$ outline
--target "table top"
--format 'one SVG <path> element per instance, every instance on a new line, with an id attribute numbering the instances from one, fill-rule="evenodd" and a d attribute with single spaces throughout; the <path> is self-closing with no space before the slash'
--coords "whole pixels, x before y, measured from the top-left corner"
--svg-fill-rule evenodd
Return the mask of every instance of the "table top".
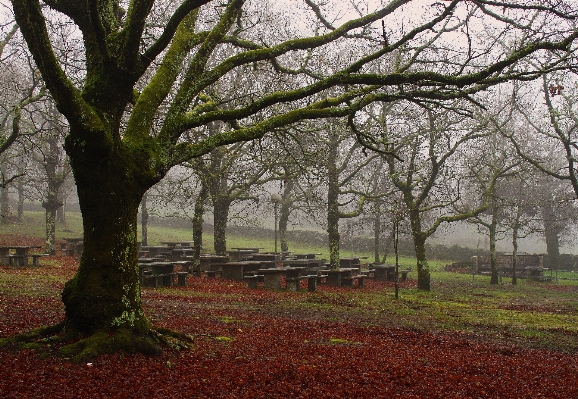
<path id="1" fill-rule="evenodd" d="M 35 245 L 26 246 L 18 245 L 2 245 L 4 246 L 0 246 L 1 249 L 24 249 L 37 248 L 41 248 L 41 246 Z"/>
<path id="2" fill-rule="evenodd" d="M 227 266 L 238 267 L 246 265 L 263 265 L 272 264 L 272 262 L 268 261 L 262 261 L 248 260 L 246 261 L 236 261 L 214 264 L 212 265 L 219 266 Z"/>
<path id="3" fill-rule="evenodd" d="M 266 268 L 260 269 L 257 271 L 262 272 L 273 272 L 284 273 L 293 271 L 298 270 L 307 270 L 307 268 L 305 267 L 282 267 L 276 268 L 278 267 L 274 267 L 272 268 Z"/>
<path id="4" fill-rule="evenodd" d="M 251 251 L 260 252 L 258 251 L 265 248 L 262 247 L 233 247 L 232 249 L 239 251 Z"/>
<path id="5" fill-rule="evenodd" d="M 359 269 L 357 268 L 341 268 L 337 269 L 330 269 L 326 270 L 326 272 L 337 273 L 345 273 L 355 271 L 359 271 Z"/>

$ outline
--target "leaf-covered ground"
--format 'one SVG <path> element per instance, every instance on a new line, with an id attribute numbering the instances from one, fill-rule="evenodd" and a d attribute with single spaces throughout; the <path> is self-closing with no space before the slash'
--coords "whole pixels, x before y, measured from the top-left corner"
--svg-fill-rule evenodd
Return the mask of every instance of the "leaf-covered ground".
<path id="1" fill-rule="evenodd" d="M 315 293 L 302 292 L 294 293 L 248 289 L 244 283 L 215 279 L 189 277 L 186 287 L 142 290 L 144 308 L 156 327 L 166 327 L 190 334 L 194 339 L 194 348 L 187 350 L 167 350 L 159 357 L 126 354 L 104 355 L 88 363 L 76 364 L 53 355 L 42 355 L 30 349 L 16 350 L 12 348 L 0 350 L 0 398 L 395 398 L 578 398 L 578 355 L 576 351 L 535 349 L 507 340 L 491 340 L 467 332 L 422 328 L 408 328 L 392 319 L 385 320 L 377 305 L 370 300 L 372 292 L 393 292 L 392 284 L 368 281 L 364 289 L 322 287 Z M 65 281 L 72 276 L 77 265 L 74 259 L 59 256 L 43 258 L 41 268 L 20 268 L 0 266 L 0 338 L 44 325 L 57 323 L 63 319 L 63 308 L 59 295 Z M 406 288 L 416 284 L 410 280 Z"/>

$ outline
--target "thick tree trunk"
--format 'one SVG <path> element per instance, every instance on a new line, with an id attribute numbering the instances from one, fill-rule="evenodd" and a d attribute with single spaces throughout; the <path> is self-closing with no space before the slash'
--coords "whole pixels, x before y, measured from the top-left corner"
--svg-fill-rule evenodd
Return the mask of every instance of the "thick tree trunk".
<path id="1" fill-rule="evenodd" d="M 409 213 L 411 227 L 417 264 L 418 280 L 418 289 L 429 291 L 431 290 L 431 279 L 429 267 L 427 260 L 425 245 L 426 238 L 421 230 L 421 220 L 419 210 L 411 210 Z"/>
<path id="2" fill-rule="evenodd" d="M 327 215 L 327 228 L 329 244 L 330 269 L 338 269 L 340 265 L 340 244 L 339 221 L 340 220 L 338 199 L 339 193 L 337 172 L 335 167 L 329 167 L 328 174 L 328 185 L 327 204 L 328 208 Z"/>
<path id="3" fill-rule="evenodd" d="M 56 227 L 56 210 L 63 205 L 57 199 L 55 193 L 50 193 L 46 201 L 42 203 L 43 208 L 45 208 L 46 220 L 46 229 L 45 252 L 52 255 L 56 253 L 55 243 Z"/>
<path id="4" fill-rule="evenodd" d="M 230 202 L 227 197 L 218 197 L 215 199 L 213 199 L 214 211 L 214 247 L 215 253 L 219 255 L 223 255 L 227 253 L 226 244 L 226 233 L 227 221 L 229 212 Z"/>
<path id="5" fill-rule="evenodd" d="M 67 282 L 62 294 L 66 315 L 66 323 L 72 330 L 90 334 L 99 331 L 130 331 L 132 336 L 136 335 L 145 336 L 149 334 L 150 325 L 141 308 L 141 304 L 137 244 L 137 216 L 139 205 L 147 187 L 141 187 L 131 175 L 133 168 L 130 155 L 122 153 L 115 154 L 99 153 L 83 154 L 81 149 L 67 145 L 67 150 L 71 157 L 77 187 L 80 206 L 83 217 L 84 245 L 79 267 L 75 277 Z"/>

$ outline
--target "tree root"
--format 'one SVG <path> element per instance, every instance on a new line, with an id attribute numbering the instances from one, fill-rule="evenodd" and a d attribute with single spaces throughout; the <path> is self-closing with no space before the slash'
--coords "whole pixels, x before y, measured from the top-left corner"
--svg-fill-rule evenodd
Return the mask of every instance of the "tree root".
<path id="1" fill-rule="evenodd" d="M 7 338 L 0 339 L 0 348 L 12 346 L 18 349 L 34 349 L 43 356 L 60 355 L 74 362 L 86 362 L 103 354 L 124 353 L 139 353 L 151 356 L 161 355 L 164 347 L 173 350 L 189 349 L 192 345 L 193 339 L 188 335 L 167 329 L 153 329 L 145 334 L 122 328 L 112 331 L 99 330 L 91 335 L 85 335 L 67 330 L 65 322 L 55 325 L 41 328 Z"/>

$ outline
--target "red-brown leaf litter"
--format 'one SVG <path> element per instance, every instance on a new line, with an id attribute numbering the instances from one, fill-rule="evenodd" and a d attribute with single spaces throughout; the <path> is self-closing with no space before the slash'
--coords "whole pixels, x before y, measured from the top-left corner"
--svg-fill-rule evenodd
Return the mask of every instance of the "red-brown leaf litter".
<path id="1" fill-rule="evenodd" d="M 165 350 L 161 356 L 151 357 L 129 354 L 102 355 L 88 363 L 76 364 L 57 356 L 42 356 L 31 350 L 0 349 L 0 398 L 372 398 L 578 398 L 578 355 L 557 352 L 491 344 L 456 333 L 430 333 L 369 325 L 352 319 L 303 317 L 292 312 L 268 312 L 268 306 L 299 296 L 320 294 L 277 292 L 247 288 L 246 283 L 189 276 L 186 287 L 143 290 L 143 306 L 156 327 L 165 327 L 190 334 L 194 339 L 194 347 L 186 350 Z M 63 282 L 74 274 L 78 262 L 71 257 L 57 256 L 42 259 L 43 266 L 23 268 L 0 266 L 1 271 L 9 275 L 6 286 L 0 287 L 0 338 L 45 325 L 55 324 L 63 319 L 64 311 L 59 295 Z M 34 286 L 27 285 L 24 293 L 18 294 L 19 285 L 24 286 L 23 279 L 41 276 L 36 296 Z M 384 289 L 383 285 L 369 281 L 363 290 Z M 320 285 L 320 292 L 331 289 Z M 358 288 L 332 288 L 346 290 Z"/>

